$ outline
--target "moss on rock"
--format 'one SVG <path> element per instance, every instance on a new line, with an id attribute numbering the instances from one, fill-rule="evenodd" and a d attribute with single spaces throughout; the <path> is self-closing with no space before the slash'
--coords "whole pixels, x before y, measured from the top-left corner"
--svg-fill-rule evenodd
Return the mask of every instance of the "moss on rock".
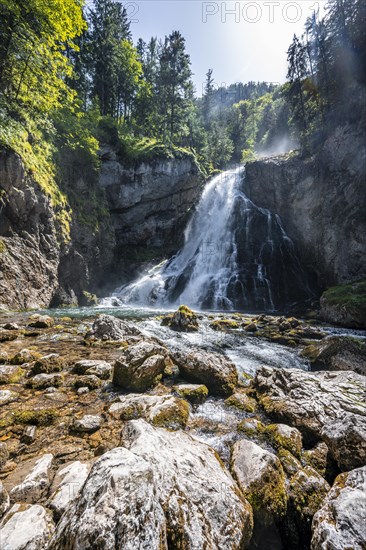
<path id="1" fill-rule="evenodd" d="M 59 414 L 56 409 L 41 409 L 37 410 L 25 410 L 14 413 L 14 419 L 15 423 L 23 424 L 27 424 L 41 426 L 46 426 L 53 423 Z"/>

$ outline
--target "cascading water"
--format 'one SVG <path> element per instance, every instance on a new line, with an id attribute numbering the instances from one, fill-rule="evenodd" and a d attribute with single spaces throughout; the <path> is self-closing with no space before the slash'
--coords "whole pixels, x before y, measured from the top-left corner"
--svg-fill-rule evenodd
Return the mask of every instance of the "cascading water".
<path id="1" fill-rule="evenodd" d="M 136 281 L 123 287 L 115 292 L 112 301 L 115 305 L 130 304 L 146 306 L 172 307 L 183 303 L 197 309 L 221 309 L 261 311 L 273 311 L 290 305 L 311 295 L 304 273 L 294 251 L 293 244 L 284 231 L 279 218 L 267 210 L 255 206 L 242 191 L 244 169 L 240 167 L 220 174 L 209 181 L 204 189 L 199 203 L 186 229 L 184 246 L 175 256 L 150 270 Z"/>

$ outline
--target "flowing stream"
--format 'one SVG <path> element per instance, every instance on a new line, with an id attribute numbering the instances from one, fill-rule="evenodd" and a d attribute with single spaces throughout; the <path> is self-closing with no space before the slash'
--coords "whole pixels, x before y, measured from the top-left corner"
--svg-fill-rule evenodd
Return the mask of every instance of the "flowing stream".
<path id="1" fill-rule="evenodd" d="M 217 175 L 206 184 L 199 202 L 186 228 L 184 246 L 174 257 L 161 263 L 140 276 L 137 280 L 116 290 L 112 297 L 105 300 L 104 305 L 120 305 L 153 306 L 161 308 L 174 307 L 184 303 L 193 308 L 201 310 L 224 310 L 273 311 L 289 307 L 312 296 L 305 274 L 296 255 L 293 243 L 286 234 L 278 216 L 263 208 L 258 207 L 244 194 L 245 176 L 243 166 Z"/>

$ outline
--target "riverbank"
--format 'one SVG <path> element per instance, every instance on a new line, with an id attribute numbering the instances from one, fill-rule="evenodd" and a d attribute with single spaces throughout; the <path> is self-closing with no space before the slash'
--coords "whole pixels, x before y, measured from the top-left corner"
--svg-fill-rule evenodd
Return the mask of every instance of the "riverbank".
<path id="1" fill-rule="evenodd" d="M 265 545 L 268 536 L 278 548 L 309 547 L 311 537 L 319 536 L 311 528 L 312 517 L 324 504 L 331 486 L 339 474 L 360 468 L 365 462 L 366 450 L 362 441 L 366 411 L 361 401 L 365 378 L 364 332 L 344 330 L 294 318 L 232 314 L 189 314 L 189 323 L 185 324 L 186 308 L 176 314 L 143 310 L 114 310 L 121 319 L 96 314 L 98 310 L 86 309 L 56 310 L 53 317 L 28 313 L 1 313 L 0 422 L 1 479 L 4 488 L 2 533 L 6 535 L 11 516 L 21 522 L 38 505 L 49 520 L 43 522 L 44 548 L 62 548 L 61 530 L 72 533 L 71 510 L 79 514 L 82 499 L 92 515 L 92 501 L 86 503 L 82 487 L 92 483 L 93 475 L 102 468 L 102 475 L 109 475 L 102 462 L 113 454 L 132 445 L 130 432 L 137 429 L 143 440 L 162 438 L 168 449 L 173 436 L 176 441 L 165 460 L 176 461 L 180 445 L 186 446 L 186 453 L 207 452 L 207 444 L 217 458 L 210 467 L 202 464 L 201 476 L 209 475 L 216 484 L 225 483 L 220 477 L 223 473 L 243 500 L 244 506 L 219 490 L 215 498 L 241 517 L 241 535 L 249 545 Z M 34 473 L 35 463 L 46 456 L 49 463 L 40 481 Z M 262 452 L 265 469 L 254 468 L 248 479 L 246 463 L 256 461 Z M 105 509 L 98 524 L 101 540 L 107 541 L 106 513 Z M 196 474 L 188 469 L 182 474 L 188 493 Z M 232 528 L 232 520 L 217 517 L 215 529 Z M 133 479 L 133 470 L 123 458 L 127 479 Z M 226 548 L 238 548 L 234 535 L 226 541 Z M 154 531 L 149 519 L 144 518 L 142 531 Z M 197 526 L 192 538 L 202 536 L 206 528 Z M 268 486 L 268 474 L 274 471 L 279 475 Z M 57 505 L 56 494 L 70 495 Z M 154 482 L 145 480 L 142 485 L 149 491 Z M 16 504 L 22 503 L 24 510 L 14 514 Z M 254 513 L 254 533 L 251 544 L 251 520 Z M 189 532 L 189 521 L 184 520 L 182 529 Z M 155 506 L 162 501 L 163 496 L 155 496 Z M 126 526 L 133 519 L 126 513 Z M 70 466 L 70 475 L 60 473 Z M 158 466 L 154 475 L 164 475 Z M 149 457 L 155 462 L 157 449 Z M 298 496 L 306 491 L 305 501 Z M 175 525 L 176 537 L 182 536 Z M 181 514 L 181 507 L 172 514 Z M 132 500 L 135 489 L 130 487 Z"/>

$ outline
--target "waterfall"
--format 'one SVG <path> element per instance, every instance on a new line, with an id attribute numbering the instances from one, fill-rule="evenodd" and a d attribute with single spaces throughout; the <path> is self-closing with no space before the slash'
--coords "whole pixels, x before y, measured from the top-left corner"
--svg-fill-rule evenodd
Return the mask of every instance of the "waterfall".
<path id="1" fill-rule="evenodd" d="M 199 203 L 186 228 L 184 246 L 174 257 L 152 268 L 137 280 L 117 290 L 112 298 L 115 305 L 130 304 L 146 306 L 172 307 L 183 303 L 195 309 L 217 309 L 259 311 L 273 311 L 290 305 L 311 295 L 305 276 L 295 252 L 293 243 L 286 234 L 279 218 L 267 210 L 254 205 L 243 191 L 244 169 L 240 167 L 217 175 L 206 184 Z"/>

